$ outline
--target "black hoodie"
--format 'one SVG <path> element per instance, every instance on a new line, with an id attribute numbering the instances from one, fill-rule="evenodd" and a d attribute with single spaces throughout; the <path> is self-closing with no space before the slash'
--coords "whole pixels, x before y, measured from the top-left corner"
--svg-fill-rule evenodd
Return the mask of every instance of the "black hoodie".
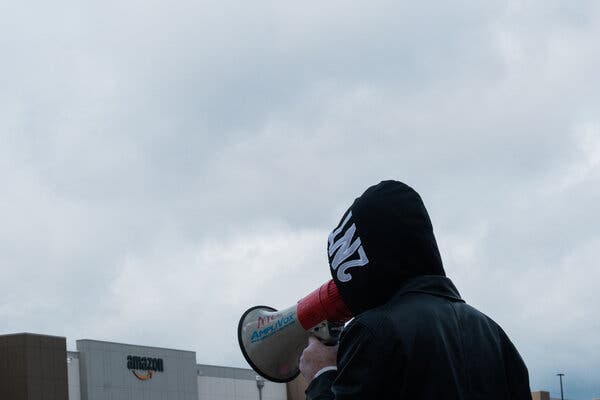
<path id="1" fill-rule="evenodd" d="M 531 400 L 527 370 L 519 354 L 502 329 L 492 320 L 464 302 L 452 282 L 445 275 L 429 217 L 420 197 L 410 186 L 394 181 L 385 181 L 370 188 L 351 205 L 329 237 L 328 251 L 331 274 L 343 298 L 355 317 L 342 333 L 338 353 L 338 370 L 325 372 L 313 380 L 306 391 L 308 400 L 327 399 L 350 400 L 366 399 L 481 400 L 511 399 Z"/>
<path id="2" fill-rule="evenodd" d="M 383 181 L 377 185 L 370 187 L 356 200 L 343 216 L 340 222 L 330 235 L 328 241 L 328 253 L 332 276 L 346 304 L 354 315 L 384 303 L 396 292 L 403 282 L 415 276 L 430 275 L 445 276 L 444 270 L 428 214 L 418 193 L 404 183 L 393 181 Z"/>

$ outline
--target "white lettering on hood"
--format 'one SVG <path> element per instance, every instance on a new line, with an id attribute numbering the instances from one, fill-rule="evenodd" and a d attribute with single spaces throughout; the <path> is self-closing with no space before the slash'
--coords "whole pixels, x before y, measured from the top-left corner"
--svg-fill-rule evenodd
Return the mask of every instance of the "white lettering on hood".
<path id="1" fill-rule="evenodd" d="M 351 281 L 352 275 L 346 272 L 350 268 L 368 265 L 369 261 L 362 245 L 360 237 L 357 235 L 355 240 L 351 242 L 357 229 L 353 222 L 336 242 L 335 237 L 339 235 L 350 221 L 352 216 L 351 210 L 338 228 L 331 232 L 328 240 L 329 246 L 328 253 L 331 267 L 336 273 L 338 279 L 342 282 Z M 356 254 L 358 253 L 358 259 L 347 260 Z"/>

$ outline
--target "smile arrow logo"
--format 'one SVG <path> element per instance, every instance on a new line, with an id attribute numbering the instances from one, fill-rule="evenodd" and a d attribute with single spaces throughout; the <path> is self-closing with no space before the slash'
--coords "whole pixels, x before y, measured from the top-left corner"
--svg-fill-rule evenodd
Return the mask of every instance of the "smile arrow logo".
<path id="1" fill-rule="evenodd" d="M 137 371 L 133 370 L 132 369 L 132 373 L 140 380 L 145 381 L 151 379 L 153 375 L 153 373 L 151 370 L 147 370 L 145 374 L 143 374 Z"/>

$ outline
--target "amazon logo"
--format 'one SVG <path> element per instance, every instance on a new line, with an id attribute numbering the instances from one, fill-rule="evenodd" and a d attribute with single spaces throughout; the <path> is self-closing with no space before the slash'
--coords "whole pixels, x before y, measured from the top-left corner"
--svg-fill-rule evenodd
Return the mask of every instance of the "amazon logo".
<path id="1" fill-rule="evenodd" d="M 144 381 L 151 380 L 155 372 L 164 372 L 163 360 L 159 358 L 144 357 L 134 356 L 129 355 L 127 358 L 127 367 L 138 380 Z"/>

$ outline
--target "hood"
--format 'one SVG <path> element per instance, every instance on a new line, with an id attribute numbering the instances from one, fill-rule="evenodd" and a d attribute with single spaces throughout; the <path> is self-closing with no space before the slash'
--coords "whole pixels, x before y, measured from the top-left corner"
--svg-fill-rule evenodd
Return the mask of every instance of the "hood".
<path id="1" fill-rule="evenodd" d="M 342 217 L 339 224 L 330 234 L 328 240 L 328 254 L 330 269 L 333 279 L 345 303 L 354 315 L 387 302 L 406 281 L 417 276 L 430 275 L 445 276 L 441 259 L 427 211 L 418 193 L 406 184 L 396 181 L 384 181 L 369 188 L 359 197 L 352 204 Z"/>

